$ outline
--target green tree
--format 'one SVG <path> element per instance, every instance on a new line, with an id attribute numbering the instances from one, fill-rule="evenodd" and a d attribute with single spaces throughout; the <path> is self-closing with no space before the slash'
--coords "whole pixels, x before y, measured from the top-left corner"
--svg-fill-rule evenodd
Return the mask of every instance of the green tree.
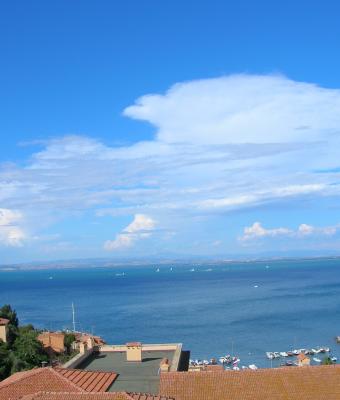
<path id="1" fill-rule="evenodd" d="M 72 344 L 76 339 L 75 335 L 72 333 L 64 333 L 64 344 L 67 350 L 67 353 L 70 354 L 71 352 Z"/>
<path id="2" fill-rule="evenodd" d="M 19 322 L 15 310 L 12 309 L 10 305 L 4 305 L 4 306 L 0 308 L 0 317 L 8 319 L 10 321 L 8 325 L 8 342 L 10 346 L 13 344 L 18 335 L 18 326 Z"/>
<path id="3" fill-rule="evenodd" d="M 36 366 L 40 366 L 43 361 L 48 361 L 48 358 L 44 351 L 41 343 L 36 339 L 37 335 L 37 331 L 28 331 L 18 336 L 14 343 L 13 350 L 14 348 L 14 355 L 17 363 L 21 365 L 20 368 L 24 365 L 24 369 L 28 369 L 32 368 Z M 20 364 L 19 359 L 23 363 L 23 364 Z"/>
<path id="4" fill-rule="evenodd" d="M 6 378 L 10 375 L 11 369 L 10 351 L 9 350 L 7 344 L 0 340 L 0 381 Z"/>
<path id="5" fill-rule="evenodd" d="M 19 334 L 25 334 L 31 331 L 35 331 L 35 329 L 33 325 L 31 324 L 26 324 L 28 325 L 20 326 L 19 329 Z"/>
<path id="6" fill-rule="evenodd" d="M 328 356 L 326 358 L 325 356 L 323 360 L 322 361 L 322 365 L 332 365 L 333 363 L 332 359 Z"/>
<path id="7" fill-rule="evenodd" d="M 0 317 L 4 318 L 9 319 L 11 325 L 18 327 L 19 323 L 19 321 L 15 310 L 12 309 L 10 305 L 7 304 L 0 308 Z"/>

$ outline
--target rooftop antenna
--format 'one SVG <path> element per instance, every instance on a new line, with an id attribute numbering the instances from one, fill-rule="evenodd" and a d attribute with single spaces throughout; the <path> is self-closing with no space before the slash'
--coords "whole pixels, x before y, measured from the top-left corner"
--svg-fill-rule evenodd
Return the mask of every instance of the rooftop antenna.
<path id="1" fill-rule="evenodd" d="M 75 325 L 75 313 L 74 304 L 72 301 L 72 318 L 73 328 L 73 332 L 77 331 L 76 330 Z"/>

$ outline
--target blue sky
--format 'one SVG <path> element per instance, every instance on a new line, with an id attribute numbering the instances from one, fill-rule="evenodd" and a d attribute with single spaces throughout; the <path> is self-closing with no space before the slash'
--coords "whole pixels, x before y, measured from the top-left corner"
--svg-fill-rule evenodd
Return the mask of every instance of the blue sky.
<path id="1" fill-rule="evenodd" d="M 51 1 L 5 1 L 0 7 L 0 111 L 0 253 L 2 263 L 68 258 L 200 255 L 218 257 L 261 255 L 340 254 L 339 172 L 340 92 L 339 5 L 334 1 L 239 1 L 235 2 L 217 1 Z"/>

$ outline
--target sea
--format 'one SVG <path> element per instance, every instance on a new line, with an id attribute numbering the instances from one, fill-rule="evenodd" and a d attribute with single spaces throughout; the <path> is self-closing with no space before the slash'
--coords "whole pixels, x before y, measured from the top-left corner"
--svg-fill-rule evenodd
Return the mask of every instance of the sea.
<path id="1" fill-rule="evenodd" d="M 268 360 L 264 352 L 280 352 L 303 348 L 330 347 L 332 355 L 340 358 L 340 345 L 336 344 L 335 337 L 340 334 L 340 259 L 287 260 L 192 264 L 104 267 L 43 270 L 0 270 L 0 304 L 11 304 L 17 311 L 21 324 L 31 323 L 37 328 L 54 330 L 73 329 L 72 316 L 72 303 L 74 304 L 76 329 L 99 335 L 109 344 L 119 344 L 131 341 L 140 341 L 144 343 L 183 343 L 183 348 L 191 351 L 191 359 L 208 359 L 230 354 L 240 358 L 240 366 L 252 364 L 265 368 L 278 366 L 283 360 Z M 313 357 L 323 358 L 322 354 Z"/>

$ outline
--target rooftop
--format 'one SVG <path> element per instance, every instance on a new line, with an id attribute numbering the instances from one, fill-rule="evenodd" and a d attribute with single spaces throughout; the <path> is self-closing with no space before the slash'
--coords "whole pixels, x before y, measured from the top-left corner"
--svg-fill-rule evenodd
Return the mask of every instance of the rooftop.
<path id="1" fill-rule="evenodd" d="M 53 369 L 54 368 L 38 368 L 17 373 L 11 376 L 0 383 L 0 399 L 19 398 L 25 395 L 35 393 L 40 391 L 57 392 L 105 392 L 111 385 L 117 376 L 115 373 L 92 371 L 83 371 L 60 368 Z"/>
<path id="2" fill-rule="evenodd" d="M 8 319 L 0 317 L 0 325 L 7 325 L 10 321 Z"/>
<path id="3" fill-rule="evenodd" d="M 159 396 L 155 396 L 147 394 L 137 393 L 118 392 L 106 393 L 79 393 L 45 392 L 39 392 L 32 395 L 23 396 L 20 400 L 174 400 Z"/>
<path id="4" fill-rule="evenodd" d="M 95 370 L 106 371 L 114 371 L 119 375 L 109 390 L 112 391 L 120 391 L 145 392 L 155 394 L 159 392 L 159 369 L 162 359 L 167 358 L 171 364 L 175 351 L 171 350 L 151 350 L 149 351 L 143 350 L 143 358 L 142 362 L 131 362 L 126 361 L 126 351 L 106 352 L 102 352 L 98 354 L 93 354 L 77 367 L 89 371 Z"/>
<path id="5" fill-rule="evenodd" d="M 340 365 L 326 365 L 324 366 L 313 366 L 280 368 L 238 371 L 215 371 L 193 372 L 170 372 L 161 374 L 160 383 L 160 393 L 164 396 L 172 397 L 178 400 L 209 400 L 213 399 L 226 400 L 238 400 L 242 399 L 261 400 L 288 400 L 292 399 L 307 400 L 340 400 Z"/>

